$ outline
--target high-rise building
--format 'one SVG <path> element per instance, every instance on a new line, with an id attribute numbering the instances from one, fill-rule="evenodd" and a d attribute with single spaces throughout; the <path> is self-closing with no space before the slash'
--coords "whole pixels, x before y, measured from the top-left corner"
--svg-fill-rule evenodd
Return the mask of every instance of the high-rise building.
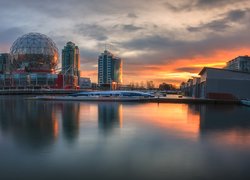
<path id="1" fill-rule="evenodd" d="M 80 55 L 78 46 L 77 46 L 73 43 L 72 42 L 68 42 L 62 51 L 62 73 L 64 74 L 78 76 L 79 78 L 80 74 Z"/>
<path id="2" fill-rule="evenodd" d="M 4 54 L 0 54 L 0 74 L 2 74 L 10 71 L 10 58 L 11 60 L 10 55 L 9 53 L 2 53 Z"/>
<path id="3" fill-rule="evenodd" d="M 98 82 L 99 86 L 109 86 L 113 84 L 121 84 L 122 82 L 122 62 L 121 58 L 117 57 L 116 57 L 110 52 L 106 50 L 99 56 L 98 61 Z"/>
<path id="4" fill-rule="evenodd" d="M 62 69 L 63 83 L 63 87 L 66 88 L 70 88 L 75 87 L 79 85 L 80 73 L 80 55 L 78 46 L 71 42 L 68 42 L 62 51 Z"/>
<path id="5" fill-rule="evenodd" d="M 233 70 L 245 72 L 250 72 L 250 57 L 248 56 L 240 56 L 236 58 L 226 63 L 228 64 L 226 65 L 225 69 Z"/>

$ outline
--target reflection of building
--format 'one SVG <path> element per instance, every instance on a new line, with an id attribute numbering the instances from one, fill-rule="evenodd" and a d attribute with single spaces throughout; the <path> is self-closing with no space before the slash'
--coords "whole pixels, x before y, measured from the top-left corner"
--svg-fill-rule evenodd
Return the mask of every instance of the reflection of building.
<path id="1" fill-rule="evenodd" d="M 2 99 L 0 102 L 0 125 L 1 133 L 5 133 L 7 135 L 11 135 L 17 142 L 23 146 L 28 146 L 26 147 L 37 149 L 49 146 L 54 142 L 57 137 L 58 133 L 58 120 L 54 111 L 55 110 L 53 104 L 49 103 L 42 103 L 33 101 L 25 102 L 21 99 L 17 98 L 9 98 L 7 99 Z"/>
<path id="2" fill-rule="evenodd" d="M 110 87 L 111 84 L 114 84 L 118 85 L 122 83 L 122 60 L 118 57 L 114 57 L 114 55 L 108 51 L 106 50 L 101 54 L 98 59 L 98 82 L 99 86 L 104 87 Z"/>
<path id="3" fill-rule="evenodd" d="M 249 110 L 247 107 L 239 106 L 230 106 L 232 105 L 227 106 L 217 105 L 219 106 L 211 105 L 202 106 L 200 113 L 201 118 L 200 129 L 200 138 L 204 139 L 209 140 L 214 143 L 221 145 L 233 145 L 237 148 L 247 146 L 249 147 L 250 143 L 250 132 Z"/>
<path id="4" fill-rule="evenodd" d="M 250 57 L 248 56 L 240 56 L 236 58 L 226 63 L 228 64 L 226 65 L 225 69 L 235 70 L 245 72 L 250 72 Z"/>
<path id="5" fill-rule="evenodd" d="M 10 71 L 9 67 L 10 69 L 10 54 L 6 53 L 2 53 L 4 54 L 0 54 L 0 74 L 4 73 L 8 73 Z"/>
<path id="6" fill-rule="evenodd" d="M 68 42 L 62 51 L 62 71 L 64 84 L 64 88 L 66 86 L 71 86 L 75 87 L 78 86 L 79 82 L 80 72 L 80 55 L 78 46 L 71 42 Z"/>
<path id="7" fill-rule="evenodd" d="M 201 132 L 204 132 L 208 130 L 229 130 L 241 128 L 250 129 L 249 113 L 249 109 L 241 106 L 221 105 L 203 105 L 205 106 L 201 106 L 200 113 L 200 128 Z"/>
<path id="8" fill-rule="evenodd" d="M 116 103 L 98 103 L 98 120 L 99 128 L 105 131 L 109 131 L 113 129 L 114 127 L 121 126 L 122 124 L 122 104 Z"/>
<path id="9" fill-rule="evenodd" d="M 79 132 L 79 128 L 80 112 L 80 107 L 79 103 L 62 103 L 62 116 L 63 130 L 63 134 L 67 140 L 72 141 L 78 136 Z"/>

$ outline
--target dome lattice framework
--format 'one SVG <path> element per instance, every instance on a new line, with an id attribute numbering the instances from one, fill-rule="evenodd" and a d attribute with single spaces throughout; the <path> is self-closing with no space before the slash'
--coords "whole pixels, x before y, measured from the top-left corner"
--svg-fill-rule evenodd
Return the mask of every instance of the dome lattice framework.
<path id="1" fill-rule="evenodd" d="M 30 33 L 22 36 L 17 39 L 13 44 L 10 50 L 10 53 L 12 57 L 12 61 L 15 63 L 17 68 L 23 67 L 35 70 L 40 70 L 38 69 L 47 70 L 54 69 L 58 63 L 58 59 L 59 55 L 58 53 L 58 49 L 55 43 L 50 38 L 45 35 L 38 33 Z"/>

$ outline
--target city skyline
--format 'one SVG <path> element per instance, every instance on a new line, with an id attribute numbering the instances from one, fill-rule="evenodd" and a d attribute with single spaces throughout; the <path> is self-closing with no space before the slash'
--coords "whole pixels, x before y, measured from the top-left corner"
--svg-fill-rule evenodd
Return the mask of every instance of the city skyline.
<path id="1" fill-rule="evenodd" d="M 89 77 L 94 81 L 97 81 L 97 60 L 99 53 L 103 51 L 106 43 L 111 45 L 110 50 L 116 55 L 120 57 L 124 60 L 124 83 L 127 84 L 135 79 L 139 82 L 144 81 L 153 80 L 156 84 L 164 82 L 177 84 L 200 72 L 203 66 L 218 67 L 226 66 L 226 62 L 238 56 L 249 55 L 250 49 L 250 38 L 247 33 L 250 26 L 248 20 L 250 15 L 248 11 L 250 4 L 247 0 L 241 0 L 236 2 L 232 0 L 183 0 L 185 1 L 178 0 L 174 2 L 165 0 L 151 1 L 146 0 L 130 1 L 127 2 L 107 0 L 86 1 L 74 0 L 69 4 L 67 0 L 59 1 L 43 1 L 43 2 L 27 0 L 19 1 L 15 0 L 7 2 L 0 0 L 1 11 L 0 44 L 0 53 L 8 52 L 15 39 L 29 32 L 39 32 L 47 35 L 53 39 L 61 50 L 68 40 L 76 43 L 79 47 L 81 55 L 81 68 L 84 76 Z"/>

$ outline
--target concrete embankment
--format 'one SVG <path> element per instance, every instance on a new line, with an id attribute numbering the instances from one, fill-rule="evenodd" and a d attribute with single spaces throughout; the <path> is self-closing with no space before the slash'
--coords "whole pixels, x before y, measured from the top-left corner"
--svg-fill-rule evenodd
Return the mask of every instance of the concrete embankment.
<path id="1" fill-rule="evenodd" d="M 0 90 L 0 95 L 65 95 L 75 93 L 82 92 L 84 91 L 74 90 L 60 90 L 54 89 L 56 90 L 46 89 L 17 89 L 18 90 L 14 89 L 10 89 L 12 90 Z"/>
<path id="2" fill-rule="evenodd" d="M 140 100 L 142 102 L 164 103 L 176 103 L 195 104 L 240 104 L 240 101 L 236 100 L 226 100 L 208 99 L 188 98 L 184 97 L 179 99 L 177 95 L 176 98 L 160 97 L 160 98 Z M 74 93 L 82 92 L 86 92 L 87 91 L 77 90 L 60 90 L 54 89 L 56 90 L 46 89 L 23 89 L 25 90 L 19 89 L 13 89 L 9 90 L 0 90 L 0 96 L 11 95 L 23 95 L 27 96 L 46 95 L 56 96 L 61 95 L 66 95 Z"/>
<path id="3" fill-rule="evenodd" d="M 206 99 L 190 98 L 157 98 L 152 100 L 151 101 L 151 102 L 162 103 L 177 103 L 194 104 L 240 104 L 240 101 L 236 100 L 224 100 L 210 99 Z"/>

